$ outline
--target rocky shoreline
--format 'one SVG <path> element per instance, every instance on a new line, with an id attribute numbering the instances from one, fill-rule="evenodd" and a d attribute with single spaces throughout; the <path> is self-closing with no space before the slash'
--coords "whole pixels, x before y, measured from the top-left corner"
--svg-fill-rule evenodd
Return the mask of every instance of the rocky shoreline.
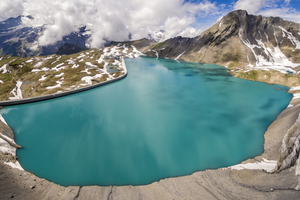
<path id="1" fill-rule="evenodd" d="M 0 199 L 108 199 L 297 199 L 300 193 L 300 160 L 298 159 L 299 151 L 298 133 L 300 106 L 300 99 L 293 99 L 288 107 L 282 111 L 275 121 L 270 125 L 264 135 L 264 153 L 252 159 L 242 162 L 238 170 L 231 168 L 227 168 L 212 170 L 208 170 L 196 172 L 191 175 L 174 178 L 167 178 L 151 184 L 142 186 L 112 186 L 108 187 L 94 186 L 86 186 L 82 187 L 76 186 L 64 187 L 35 176 L 29 172 L 23 171 L 7 163 L 17 163 L 17 157 L 9 153 L 0 152 Z M 9 126 L 4 123 L 0 122 L 0 132 L 13 139 L 13 133 Z M 277 161 L 273 173 L 267 173 L 265 168 L 266 160 Z M 256 167 L 262 163 L 262 168 Z M 289 135 L 288 140 L 286 135 Z"/>

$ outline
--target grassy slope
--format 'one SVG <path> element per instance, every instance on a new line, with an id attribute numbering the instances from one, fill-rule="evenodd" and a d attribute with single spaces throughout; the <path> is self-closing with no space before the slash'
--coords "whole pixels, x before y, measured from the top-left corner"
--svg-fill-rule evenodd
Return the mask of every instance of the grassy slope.
<path id="1" fill-rule="evenodd" d="M 0 80 L 4 83 L 0 83 L 0 100 L 7 100 L 14 95 L 10 93 L 16 86 L 16 81 L 22 81 L 23 83 L 22 88 L 23 98 L 32 97 L 56 93 L 56 92 L 69 90 L 85 86 L 86 82 L 81 80 L 84 76 L 93 76 L 102 73 L 98 70 L 102 70 L 105 62 L 111 64 L 120 58 L 111 58 L 107 57 L 102 63 L 98 63 L 97 61 L 103 53 L 103 49 L 93 49 L 75 54 L 59 56 L 58 55 L 31 57 L 24 58 L 20 57 L 3 56 L 0 62 L 0 67 L 6 64 L 8 73 L 0 73 Z M 32 72 L 33 69 L 39 69 L 46 68 L 51 69 L 60 64 L 66 68 L 57 71 L 53 70 L 36 72 Z M 103 73 L 102 77 L 92 80 L 93 83 L 99 83 L 107 80 L 108 75 Z M 57 85 L 57 81 L 63 81 L 61 87 L 53 89 L 46 89 L 46 87 Z M 119 71 L 111 74 L 115 78 L 123 74 L 122 70 L 120 68 Z M 73 60 L 76 65 L 78 65 L 78 68 L 72 68 L 74 64 L 69 61 Z M 91 67 L 85 63 L 88 62 L 98 67 Z M 64 75 L 60 77 L 54 76 L 62 73 L 64 73 Z M 40 80 L 42 76 L 47 77 L 46 80 Z M 86 68 L 90 74 L 83 72 Z M 39 62 L 42 65 L 35 67 Z M 26 62 L 31 60 L 33 62 Z"/>

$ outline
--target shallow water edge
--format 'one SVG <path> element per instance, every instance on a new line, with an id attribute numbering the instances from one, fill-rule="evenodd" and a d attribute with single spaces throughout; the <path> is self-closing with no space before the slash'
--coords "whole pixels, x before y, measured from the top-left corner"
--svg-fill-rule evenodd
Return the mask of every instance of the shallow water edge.
<path id="1" fill-rule="evenodd" d="M 191 74 L 188 74 L 186 75 L 190 75 L 188 76 L 186 77 L 189 77 Z M 197 170 L 192 170 L 195 171 L 199 171 Z M 211 81 L 210 79 L 209 81 Z M 190 174 L 189 172 L 188 174 Z M 172 177 L 174 177 L 173 175 Z M 139 183 L 138 185 L 140 185 Z M 230 76 L 230 75 L 229 74 L 229 76 Z M 263 143 L 262 142 L 262 144 L 263 144 Z M 256 153 L 256 155 L 257 155 L 257 154 Z M 227 164 L 227 166 L 228 166 L 228 165 Z M 207 167 L 206 166 L 206 168 L 207 168 Z M 209 168 L 209 167 L 208 166 L 208 168 Z"/>
<path id="2" fill-rule="evenodd" d="M 266 198 L 279 199 L 285 198 L 296 199 L 299 193 L 293 189 L 298 182 L 293 169 L 282 172 L 278 174 L 268 174 L 258 170 L 242 170 L 236 171 L 229 168 L 223 169 L 199 171 L 187 176 L 172 178 L 166 178 L 145 186 L 127 186 L 117 187 L 113 186 L 109 187 L 94 186 L 80 187 L 64 187 L 39 178 L 28 172 L 24 172 L 10 167 L 3 162 L 3 155 L 0 151 L 0 168 L 3 173 L 0 176 L 1 180 L 5 181 L 5 185 L 0 190 L 0 197 L 4 199 L 9 198 L 13 196 L 21 198 L 36 199 L 58 199 L 57 193 L 61 193 L 60 198 L 64 199 L 69 198 L 85 199 L 93 196 L 99 199 L 106 199 L 109 197 L 116 199 L 139 199 L 138 197 L 144 196 L 150 199 L 164 198 L 167 199 L 177 199 L 201 197 L 209 199 L 238 198 L 251 199 L 255 198 L 268 199 Z M 278 150 L 281 144 L 285 132 L 296 120 L 300 111 L 300 99 L 292 99 L 290 103 L 291 107 L 284 109 L 268 128 L 264 135 L 264 150 L 263 154 L 252 159 L 242 162 L 243 163 L 251 163 L 264 159 L 275 160 L 278 158 Z M 16 159 L 8 159 L 15 163 Z"/>

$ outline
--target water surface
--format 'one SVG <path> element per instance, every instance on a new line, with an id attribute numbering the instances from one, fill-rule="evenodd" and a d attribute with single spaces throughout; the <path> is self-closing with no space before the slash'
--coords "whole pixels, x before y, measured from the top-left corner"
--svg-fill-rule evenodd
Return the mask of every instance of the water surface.
<path id="1" fill-rule="evenodd" d="M 289 93 L 284 92 L 288 87 L 238 79 L 229 75 L 223 67 L 214 65 L 180 62 L 170 60 L 149 58 L 125 59 L 128 70 L 128 76 L 123 80 L 85 92 L 46 101 L 9 107 L 0 110 L 8 124 L 14 129 L 16 142 L 25 148 L 17 151 L 17 155 L 23 168 L 39 176 L 64 186 L 73 185 L 135 185 L 148 184 L 163 178 L 187 175 L 200 170 L 230 166 L 257 155 L 263 153 L 263 135 L 269 125 L 288 104 L 292 97 Z"/>

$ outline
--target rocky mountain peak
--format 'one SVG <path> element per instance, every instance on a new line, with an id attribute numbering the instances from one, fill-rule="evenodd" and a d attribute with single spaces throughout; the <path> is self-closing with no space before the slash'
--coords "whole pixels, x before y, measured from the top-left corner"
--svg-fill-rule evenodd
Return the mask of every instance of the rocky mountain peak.
<path id="1" fill-rule="evenodd" d="M 279 66 L 285 68 L 286 72 L 291 67 L 300 66 L 300 24 L 284 20 L 278 17 L 269 17 L 250 15 L 244 10 L 237 10 L 229 13 L 219 21 L 199 36 L 194 38 L 173 38 L 154 46 L 152 50 L 156 52 L 159 57 L 165 57 L 173 59 L 179 59 L 189 61 L 205 63 L 211 63 L 231 67 Z"/>

